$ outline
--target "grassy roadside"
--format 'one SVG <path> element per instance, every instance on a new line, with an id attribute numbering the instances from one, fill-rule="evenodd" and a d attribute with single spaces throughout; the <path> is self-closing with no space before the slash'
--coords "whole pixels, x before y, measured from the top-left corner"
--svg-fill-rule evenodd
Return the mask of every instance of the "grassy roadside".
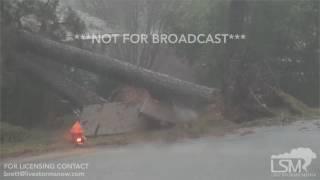
<path id="1" fill-rule="evenodd" d="M 36 130 L 38 129 L 29 130 L 19 127 L 10 125 L 5 123 L 1 131 L 2 138 L 7 137 L 1 140 L 0 149 L 2 159 L 13 157 L 35 155 L 55 151 L 71 150 L 76 147 L 70 143 L 66 137 L 68 130 L 66 129 L 53 132 Z M 207 119 L 203 119 L 198 122 L 200 123 L 184 124 L 178 125 L 169 129 L 149 130 L 144 131 L 113 135 L 93 137 L 89 137 L 87 142 L 84 147 L 107 146 L 118 146 L 141 142 L 164 142 L 169 143 L 191 138 L 197 138 L 207 134 L 212 127 L 217 125 L 211 122 L 209 123 Z"/>
<path id="2" fill-rule="evenodd" d="M 64 142 L 58 142 L 57 139 L 51 131 L 45 131 L 37 129 L 28 129 L 18 126 L 11 125 L 5 122 L 1 122 L 0 130 L 1 134 L 1 141 L 0 148 L 1 158 L 18 156 L 20 155 L 38 153 L 46 152 L 64 146 Z"/>
<path id="3" fill-rule="evenodd" d="M 174 127 L 176 128 L 164 129 L 160 130 L 135 132 L 123 134 L 112 135 L 93 137 L 88 137 L 88 141 L 86 143 L 83 147 L 88 148 L 99 146 L 119 146 L 142 142 L 164 142 L 169 143 L 178 141 L 186 138 L 190 138 L 201 137 L 205 132 L 200 133 L 200 130 L 193 130 L 188 128 Z M 54 138 L 54 133 L 43 132 L 39 131 L 32 131 L 28 139 L 24 139 L 23 141 L 15 142 L 7 142 L 1 143 L 0 150 L 2 159 L 21 156 L 27 156 L 40 154 L 48 152 L 70 150 L 76 147 L 71 143 L 64 137 L 58 136 Z"/>
<path id="4" fill-rule="evenodd" d="M 207 114 L 199 118 L 198 122 L 185 124 L 179 124 L 176 126 L 168 129 L 164 129 L 149 131 L 145 131 L 122 134 L 96 137 L 89 137 L 85 147 L 89 148 L 97 146 L 118 146 L 141 142 L 165 142 L 167 143 L 176 142 L 184 139 L 197 138 L 205 136 L 222 136 L 227 133 L 235 132 L 236 129 L 243 128 L 264 126 L 283 125 L 299 120 L 306 120 L 320 118 L 319 116 L 300 117 L 296 116 L 286 116 L 260 119 L 240 124 L 236 124 L 230 121 L 228 121 L 219 116 L 211 114 Z M 2 159 L 13 157 L 35 155 L 48 152 L 70 150 L 76 148 L 66 139 L 66 134 L 67 130 L 61 130 L 52 132 L 33 129 L 34 130 L 29 130 L 7 124 L 0 124 L 2 125 L 0 150 Z M 4 139 L 4 134 L 6 138 Z"/>

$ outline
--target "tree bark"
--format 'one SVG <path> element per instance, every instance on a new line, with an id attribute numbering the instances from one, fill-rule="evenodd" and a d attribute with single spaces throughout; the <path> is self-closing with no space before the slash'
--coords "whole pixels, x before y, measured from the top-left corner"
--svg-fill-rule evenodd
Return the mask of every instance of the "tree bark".
<path id="1" fill-rule="evenodd" d="M 242 74 L 245 73 L 241 68 L 244 62 L 244 52 L 245 46 L 243 41 L 232 41 L 227 44 L 226 50 L 226 57 L 224 63 L 223 82 L 223 86 L 222 90 L 223 90 L 224 101 L 226 108 L 226 110 L 230 109 L 234 106 L 238 106 L 241 101 L 246 98 L 247 94 L 244 89 L 247 89 L 241 83 L 241 78 L 243 78 Z M 246 0 L 232 0 L 230 3 L 229 21 L 229 25 L 228 29 L 230 34 L 240 34 L 244 33 L 244 21 L 248 7 Z"/>
<path id="2" fill-rule="evenodd" d="M 44 68 L 39 64 L 34 61 L 40 61 L 44 59 L 36 56 L 32 56 L 28 54 L 22 55 L 24 56 L 15 54 L 13 57 L 15 65 L 20 69 L 25 72 L 31 74 L 37 78 L 43 83 L 47 85 L 65 98 L 72 102 L 75 106 L 83 107 L 84 105 L 95 104 L 100 104 L 106 102 L 103 98 L 99 96 L 95 93 L 86 89 L 74 82 L 62 76 L 59 72 L 52 69 Z"/>
<path id="3" fill-rule="evenodd" d="M 184 99 L 191 99 L 203 102 L 208 102 L 218 90 L 178 79 L 165 74 L 163 74 L 139 67 L 110 57 L 106 55 L 99 55 L 86 50 L 67 45 L 37 36 L 27 32 L 19 31 L 19 42 L 24 50 L 26 50 L 49 57 L 50 59 L 74 66 L 102 75 L 107 75 L 115 79 L 137 86 L 144 87 L 150 91 L 174 97 L 181 97 Z"/>

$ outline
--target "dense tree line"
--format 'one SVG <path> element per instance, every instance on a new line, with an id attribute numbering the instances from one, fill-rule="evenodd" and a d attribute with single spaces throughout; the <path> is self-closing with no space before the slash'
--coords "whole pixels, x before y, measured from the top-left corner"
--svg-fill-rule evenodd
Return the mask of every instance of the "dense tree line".
<path id="1" fill-rule="evenodd" d="M 260 81 L 279 88 L 298 98 L 307 104 L 313 106 L 319 106 L 319 1 L 314 0 L 298 1 L 257 1 L 235 0 L 224 1 L 218 0 L 214 1 L 205 0 L 201 1 L 192 1 L 176 12 L 176 17 L 171 19 L 171 27 L 174 32 L 194 32 L 213 33 L 218 32 L 243 33 L 247 35 L 246 41 L 240 41 L 241 44 L 229 43 L 225 47 L 215 46 L 210 47 L 202 45 L 176 47 L 182 55 L 189 57 L 191 63 L 198 64 L 204 64 L 207 71 L 205 74 L 199 74 L 202 81 L 208 84 L 221 87 L 226 86 L 224 83 L 237 83 L 235 82 L 225 82 L 231 76 L 238 77 L 239 86 L 249 87 Z M 232 63 L 232 58 L 237 65 L 236 69 L 229 69 Z M 239 87 L 234 87 L 235 91 L 239 91 Z"/>
<path id="2" fill-rule="evenodd" d="M 231 113 L 235 111 L 245 112 L 254 116 L 258 114 L 268 114 L 269 108 L 278 105 L 281 98 L 277 98 L 279 90 L 293 96 L 310 106 L 319 107 L 320 78 L 319 71 L 319 0 L 289 1 L 209 0 L 192 0 L 188 1 L 180 0 L 168 1 L 146 0 L 127 0 L 117 1 L 113 0 L 73 1 L 45 0 L 2 0 L 1 5 L 1 52 L 2 66 L 1 101 L 2 119 L 18 123 L 27 124 L 54 116 L 50 111 L 59 111 L 54 106 L 61 106 L 60 100 L 56 94 L 34 80 L 30 83 L 24 75 L 14 69 L 5 53 L 15 52 L 15 44 L 10 43 L 10 31 L 21 29 L 64 43 L 65 38 L 85 31 L 87 27 L 83 19 L 79 16 L 79 12 L 84 12 L 102 20 L 110 27 L 121 32 L 138 33 L 173 33 L 177 34 L 194 33 L 219 33 L 246 34 L 246 39 L 242 41 L 234 41 L 221 45 L 197 44 L 176 44 L 169 47 L 175 50 L 176 54 L 188 60 L 188 65 L 198 70 L 197 77 L 199 83 L 221 89 L 226 112 Z M 120 45 L 113 50 L 112 56 L 146 68 L 152 67 L 159 49 L 158 45 L 148 45 L 130 46 Z M 89 84 L 96 80 L 91 76 L 73 68 L 57 65 L 67 76 L 75 77 L 76 82 L 83 73 Z M 115 88 L 119 84 L 103 79 L 98 86 Z M 74 45 L 82 46 L 77 41 Z M 71 8 L 68 4 L 77 9 Z"/>
<path id="3" fill-rule="evenodd" d="M 22 30 L 32 32 L 53 40 L 62 41 L 69 35 L 77 33 L 83 32 L 85 28 L 83 21 L 79 18 L 75 11 L 69 7 L 62 6 L 59 0 L 50 0 L 46 1 L 38 0 L 5 0 L 1 2 L 1 58 L 3 59 L 1 69 L 2 82 L 1 87 L 1 120 L 8 121 L 14 124 L 18 124 L 31 127 L 40 126 L 44 124 L 50 125 L 54 124 L 55 118 L 71 110 L 73 107 L 54 91 L 44 84 L 32 73 L 27 73 L 16 67 L 13 59 L 8 57 L 11 54 L 16 54 L 24 57 L 23 53 L 19 55 L 17 49 L 26 45 L 18 41 L 14 41 L 17 35 L 14 31 Z M 41 64 L 47 65 L 43 67 L 54 69 L 59 69 L 59 72 L 65 79 L 72 78 L 72 74 L 71 69 L 60 64 L 48 64 L 43 58 Z"/>

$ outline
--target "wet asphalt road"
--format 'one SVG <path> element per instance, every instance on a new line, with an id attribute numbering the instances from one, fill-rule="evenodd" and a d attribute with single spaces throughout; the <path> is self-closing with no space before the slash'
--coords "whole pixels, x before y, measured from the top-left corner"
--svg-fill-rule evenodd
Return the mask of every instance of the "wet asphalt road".
<path id="1" fill-rule="evenodd" d="M 313 121 L 297 122 L 289 126 L 277 127 L 254 128 L 254 133 L 249 134 L 242 136 L 238 134 L 227 135 L 223 137 L 209 137 L 184 141 L 185 142 L 170 144 L 161 143 L 153 144 L 138 144 L 126 146 L 118 148 L 102 148 L 91 150 L 78 149 L 78 152 L 66 154 L 55 154 L 47 155 L 25 159 L 18 159 L 2 162 L 2 168 L 9 163 L 19 165 L 29 163 L 45 163 L 50 164 L 55 167 L 51 169 L 40 170 L 42 172 L 68 173 L 73 172 L 79 173 L 84 173 L 82 177 L 56 177 L 52 175 L 40 177 L 13 177 L 3 176 L 1 179 L 5 180 L 10 179 L 21 179 L 25 180 L 42 179 L 81 179 L 100 180 L 104 179 L 109 180 L 215 180 L 258 180 L 281 179 L 320 179 L 320 120 Z M 271 164 L 270 155 L 284 153 L 299 147 L 310 148 L 317 156 L 308 168 L 308 172 L 317 175 L 314 177 L 273 177 L 270 170 Z M 57 170 L 58 164 L 75 164 L 82 165 L 83 170 Z M 7 167 L 4 171 L 9 172 L 14 172 Z M 39 170 L 30 170 L 34 173 Z"/>

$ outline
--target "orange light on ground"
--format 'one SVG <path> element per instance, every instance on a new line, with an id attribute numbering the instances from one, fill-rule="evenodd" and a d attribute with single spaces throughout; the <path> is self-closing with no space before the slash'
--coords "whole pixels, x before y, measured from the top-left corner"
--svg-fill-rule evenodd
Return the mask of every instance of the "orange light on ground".
<path id="1" fill-rule="evenodd" d="M 72 127 L 69 132 L 70 132 L 70 133 L 73 143 L 79 144 L 83 144 L 85 140 L 84 131 L 81 126 L 79 119 L 78 121 L 76 121 Z"/>
<path id="2" fill-rule="evenodd" d="M 76 140 L 77 143 L 81 143 L 82 139 L 83 138 L 78 137 Z"/>

